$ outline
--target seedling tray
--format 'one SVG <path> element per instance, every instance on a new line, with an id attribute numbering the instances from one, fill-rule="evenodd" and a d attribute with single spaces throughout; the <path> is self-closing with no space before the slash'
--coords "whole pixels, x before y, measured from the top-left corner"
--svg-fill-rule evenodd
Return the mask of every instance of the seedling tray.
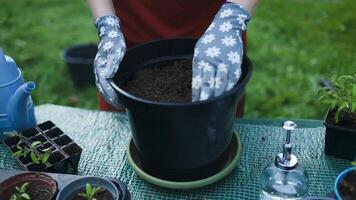
<path id="1" fill-rule="evenodd" d="M 65 174 L 51 173 L 39 172 L 50 176 L 51 177 L 57 182 L 57 191 L 56 195 L 57 195 L 59 191 L 63 189 L 65 185 L 74 180 L 80 178 L 84 177 L 85 176 L 73 175 Z M 109 180 L 116 186 L 120 193 L 119 199 L 122 200 L 130 200 L 131 196 L 125 184 L 121 181 L 116 179 L 111 178 L 107 178 L 105 179 Z M 14 170 L 6 170 L 0 169 L 0 183 L 6 179 L 21 173 L 25 173 L 28 171 Z"/>
<path id="2" fill-rule="evenodd" d="M 21 145 L 24 147 L 30 148 L 32 142 L 36 141 L 40 141 L 42 145 L 36 149 L 35 153 L 39 155 L 41 150 L 52 147 L 52 153 L 47 162 L 43 164 L 36 164 L 32 162 L 29 155 L 25 157 L 23 156 L 17 157 L 18 162 L 19 162 L 23 169 L 30 171 L 40 171 L 60 173 L 77 173 L 78 169 L 78 165 L 82 151 L 82 148 L 78 145 L 51 121 L 47 121 L 34 127 L 26 130 L 18 134 L 23 135 L 23 142 Z M 20 139 L 19 137 L 9 137 L 4 140 L 4 144 L 9 148 L 12 153 L 16 153 L 17 149 L 16 145 Z"/>

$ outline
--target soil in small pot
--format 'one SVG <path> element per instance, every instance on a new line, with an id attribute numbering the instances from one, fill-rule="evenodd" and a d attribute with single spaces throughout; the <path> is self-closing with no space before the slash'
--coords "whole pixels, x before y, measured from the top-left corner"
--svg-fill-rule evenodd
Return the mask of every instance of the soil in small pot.
<path id="1" fill-rule="evenodd" d="M 354 171 L 346 175 L 346 176 L 339 186 L 339 190 L 344 200 L 355 200 L 356 198 L 356 170 L 354 170 Z"/>
<path id="2" fill-rule="evenodd" d="M 327 117 L 326 122 L 328 123 L 341 126 L 343 126 L 351 128 L 356 129 L 356 113 L 346 112 L 341 113 L 341 114 L 339 118 L 339 122 L 336 124 L 335 121 L 334 117 L 335 115 L 335 111 L 329 111 L 332 113 Z"/>
<path id="3" fill-rule="evenodd" d="M 96 194 L 94 197 L 97 199 L 95 200 L 114 200 L 112 194 L 107 190 L 105 189 L 97 193 Z M 78 196 L 76 196 L 71 199 L 72 200 L 87 200 L 86 198 Z M 85 193 L 85 190 L 81 191 L 84 193 Z"/>
<path id="4" fill-rule="evenodd" d="M 152 100 L 163 102 L 191 102 L 192 96 L 191 97 L 192 63 L 192 59 L 187 59 L 183 60 L 179 60 L 167 65 L 144 68 L 134 73 L 130 80 L 126 84 L 121 87 L 126 91 L 135 95 L 146 98 Z"/>

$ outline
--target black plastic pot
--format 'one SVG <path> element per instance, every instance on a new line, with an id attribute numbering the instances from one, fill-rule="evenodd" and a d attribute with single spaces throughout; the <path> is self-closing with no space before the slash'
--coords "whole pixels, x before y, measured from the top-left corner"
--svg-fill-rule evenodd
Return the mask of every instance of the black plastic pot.
<path id="1" fill-rule="evenodd" d="M 63 54 L 63 58 L 67 65 L 69 70 L 70 75 L 76 87 L 82 87 L 91 85 L 95 85 L 95 78 L 93 70 L 93 65 L 94 61 L 97 51 L 97 45 L 95 44 L 81 44 L 83 45 L 78 45 L 70 47 L 64 50 Z"/>
<path id="2" fill-rule="evenodd" d="M 351 161 L 355 160 L 356 158 L 356 129 L 354 129 L 330 123 L 331 120 L 327 120 L 332 118 L 334 117 L 331 111 L 332 110 L 328 110 L 324 122 L 325 128 L 326 126 L 325 145 L 325 154 L 330 156 L 334 156 L 340 158 L 347 159 Z"/>
<path id="3" fill-rule="evenodd" d="M 234 117 L 237 101 L 244 91 L 245 86 L 250 78 L 252 69 L 251 64 L 248 58 L 244 57 L 243 61 L 241 78 L 236 86 L 230 91 L 218 97 L 206 101 L 182 103 L 169 103 L 153 101 L 133 95 L 121 89 L 121 85 L 126 83 L 132 73 L 142 68 L 155 66 L 165 64 L 181 59 L 192 58 L 193 50 L 197 39 L 167 39 L 144 44 L 133 48 L 127 51 L 120 65 L 118 73 L 110 82 L 116 91 L 121 103 L 126 106 L 134 143 L 143 160 L 144 170 L 161 178 L 169 180 L 194 180 L 206 177 L 216 173 L 221 169 L 221 165 L 227 161 L 225 149 L 226 150 L 231 140 L 233 132 Z"/>

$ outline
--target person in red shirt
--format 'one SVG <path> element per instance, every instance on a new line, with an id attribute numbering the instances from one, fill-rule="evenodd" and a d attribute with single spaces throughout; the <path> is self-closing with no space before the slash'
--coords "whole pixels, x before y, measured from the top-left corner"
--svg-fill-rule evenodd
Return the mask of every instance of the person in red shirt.
<path id="1" fill-rule="evenodd" d="M 170 38 L 185 37 L 200 38 L 196 45 L 193 61 L 192 93 L 193 101 L 205 100 L 217 96 L 230 89 L 237 83 L 240 73 L 240 69 L 243 46 L 241 36 L 252 13 L 259 0 L 230 0 L 226 2 L 221 0 L 172 0 L 168 1 L 156 0 L 87 0 L 93 14 L 100 39 L 98 50 L 94 63 L 94 70 L 96 77 L 96 84 L 100 93 L 100 109 L 108 111 L 122 110 L 118 104 L 117 96 L 107 81 L 115 75 L 126 49 L 136 45 L 154 40 Z M 242 107 L 240 102 L 238 115 L 242 115 Z M 245 34 L 242 38 L 245 42 Z"/>

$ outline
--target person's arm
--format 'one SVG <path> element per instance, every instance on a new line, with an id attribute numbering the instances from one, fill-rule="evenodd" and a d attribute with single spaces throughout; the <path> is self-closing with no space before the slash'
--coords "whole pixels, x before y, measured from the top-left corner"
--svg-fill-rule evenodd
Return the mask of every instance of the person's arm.
<path id="1" fill-rule="evenodd" d="M 227 0 L 228 2 L 237 3 L 243 6 L 250 14 L 251 15 L 252 15 L 256 7 L 260 0 Z"/>
<path id="2" fill-rule="evenodd" d="M 113 5 L 112 0 L 87 0 L 89 5 L 92 12 L 92 14 L 95 19 L 102 16 L 109 15 L 115 15 L 115 13 Z"/>
<path id="3" fill-rule="evenodd" d="M 114 77 L 119 67 L 121 61 L 126 50 L 126 46 L 124 38 L 120 26 L 120 22 L 119 18 L 115 15 L 115 11 L 113 5 L 112 0 L 88 0 L 88 3 L 91 9 L 93 16 L 95 20 L 95 24 L 100 40 L 98 47 L 98 51 L 95 58 L 94 63 L 94 71 L 96 79 L 96 85 L 99 91 L 106 101 L 115 107 L 120 107 L 118 99 L 116 94 L 114 90 L 110 84 L 108 80 Z"/>

